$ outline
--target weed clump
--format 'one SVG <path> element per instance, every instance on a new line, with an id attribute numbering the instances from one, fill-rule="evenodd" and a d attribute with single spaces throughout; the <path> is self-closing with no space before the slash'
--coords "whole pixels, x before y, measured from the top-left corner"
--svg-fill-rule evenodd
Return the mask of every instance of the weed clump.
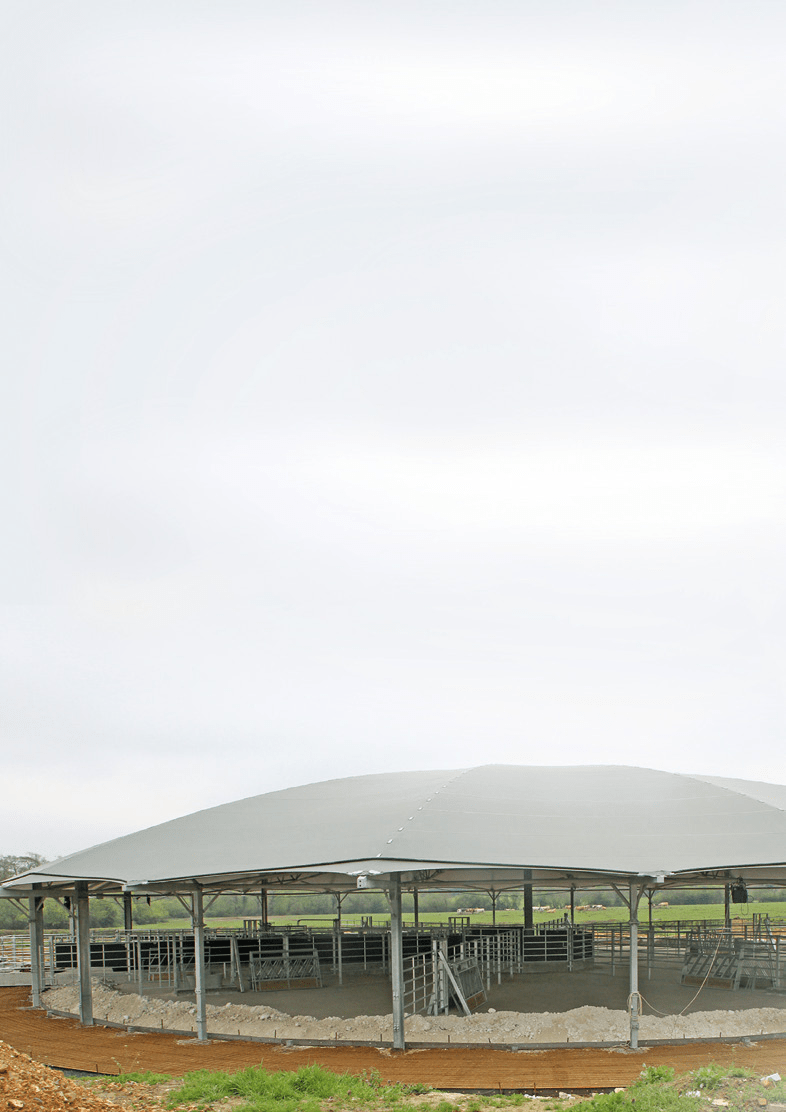
<path id="1" fill-rule="evenodd" d="M 483 1112 L 528 1107 L 528 1112 L 667 1112 L 706 1112 L 713 1103 L 727 1112 L 763 1112 L 769 1104 L 786 1105 L 786 1083 L 774 1075 L 764 1077 L 745 1067 L 708 1064 L 688 1074 L 675 1076 L 675 1070 L 667 1065 L 645 1067 L 636 1081 L 625 1090 L 598 1094 L 586 1099 L 562 1093 L 558 1097 L 540 1098 L 521 1093 L 484 1095 L 474 1092 L 453 1095 L 452 1099 L 425 1086 L 388 1083 L 375 1070 L 358 1075 L 335 1073 L 313 1064 L 294 1071 L 266 1071 L 262 1064 L 233 1073 L 205 1070 L 189 1073 L 179 1080 L 147 1071 L 119 1075 L 110 1081 L 145 1083 L 152 1089 L 165 1081 L 168 1092 L 156 1094 L 155 1107 L 209 1111 L 232 1108 L 232 1112 Z M 91 1084 L 100 1087 L 107 1079 Z"/>
<path id="2" fill-rule="evenodd" d="M 707 1091 L 717 1090 L 723 1083 L 727 1076 L 727 1071 L 714 1064 L 711 1064 L 697 1069 L 692 1075 L 692 1079 L 696 1089 Z"/>
<path id="3" fill-rule="evenodd" d="M 148 1070 L 125 1072 L 114 1075 L 112 1079 L 114 1083 L 123 1084 L 132 1082 L 141 1084 L 154 1085 L 166 1082 L 171 1079 L 169 1074 L 162 1073 L 158 1073 Z"/>
<path id="4" fill-rule="evenodd" d="M 425 1092 L 424 1087 L 385 1083 L 375 1072 L 362 1075 L 336 1074 L 317 1065 L 310 1065 L 293 1072 L 269 1072 L 260 1066 L 247 1068 L 235 1073 L 203 1070 L 187 1074 L 181 1086 L 170 1093 L 166 1102 L 170 1108 L 196 1104 L 204 1106 L 212 1102 L 239 1098 L 245 1102 L 237 1106 L 238 1112 L 320 1112 L 326 1102 L 351 1104 L 357 1107 L 368 1107 L 382 1103 L 388 1105 L 397 1103 L 403 1096 Z"/>

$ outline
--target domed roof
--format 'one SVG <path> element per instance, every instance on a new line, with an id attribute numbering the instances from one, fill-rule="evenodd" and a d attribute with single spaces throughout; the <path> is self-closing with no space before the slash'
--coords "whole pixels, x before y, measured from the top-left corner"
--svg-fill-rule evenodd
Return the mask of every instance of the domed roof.
<path id="1" fill-rule="evenodd" d="M 618 766 L 561 767 L 488 765 L 454 770 L 398 772 L 330 780 L 263 794 L 199 811 L 65 857 L 11 882 L 8 888 L 27 890 L 33 881 L 46 888 L 69 887 L 76 878 L 115 890 L 121 885 L 151 885 L 173 890 L 179 882 L 195 880 L 218 887 L 254 880 L 272 887 L 291 885 L 353 888 L 358 876 L 399 872 L 412 884 L 519 885 L 525 881 L 578 884 L 642 878 L 723 883 L 726 874 L 782 884 L 786 875 L 786 786 Z"/>

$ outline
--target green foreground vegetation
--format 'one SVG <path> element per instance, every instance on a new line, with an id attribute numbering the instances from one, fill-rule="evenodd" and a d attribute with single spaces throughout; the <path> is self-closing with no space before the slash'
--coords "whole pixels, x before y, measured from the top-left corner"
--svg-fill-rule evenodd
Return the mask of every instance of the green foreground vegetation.
<path id="1" fill-rule="evenodd" d="M 358 1076 L 333 1073 L 313 1064 L 292 1072 L 268 1072 L 262 1066 L 246 1068 L 235 1073 L 201 1070 L 176 1079 L 157 1074 L 133 1074 L 84 1082 L 92 1089 L 120 1090 L 139 1108 L 215 1110 L 229 1108 L 236 1112 L 343 1112 L 352 1109 L 386 1110 L 417 1109 L 432 1112 L 474 1112 L 532 1103 L 532 1097 L 519 1092 L 489 1096 L 474 1094 L 441 1094 L 424 1087 L 385 1083 L 375 1072 Z M 579 1106 L 582 1112 L 697 1112 L 711 1101 L 734 1112 L 761 1108 L 786 1101 L 786 1083 L 760 1077 L 750 1070 L 709 1065 L 676 1078 L 674 1070 L 663 1066 L 645 1068 L 636 1082 L 625 1090 L 580 1097 L 540 1097 L 537 1103 L 548 1110 Z"/>

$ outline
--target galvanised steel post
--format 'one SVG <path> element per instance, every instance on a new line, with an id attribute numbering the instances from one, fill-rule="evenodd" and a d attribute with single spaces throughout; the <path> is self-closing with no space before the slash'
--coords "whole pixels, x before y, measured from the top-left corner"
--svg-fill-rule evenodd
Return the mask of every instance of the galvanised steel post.
<path id="1" fill-rule="evenodd" d="M 391 969 L 393 1028 L 393 1049 L 405 1050 L 404 1013 L 403 939 L 401 884 L 400 874 L 391 874 L 388 898 L 391 916 Z"/>
<path id="2" fill-rule="evenodd" d="M 28 899 L 28 917 L 30 941 L 32 1005 L 36 1007 L 41 1007 L 41 994 L 43 987 L 41 955 L 43 946 L 43 899 L 37 895 L 31 895 Z M 39 886 L 33 885 L 34 890 Z"/>
<path id="3" fill-rule="evenodd" d="M 630 1049 L 638 1049 L 640 998 L 638 988 L 638 907 L 641 893 L 637 885 L 631 882 L 629 888 L 630 928 L 629 983 L 630 1041 Z"/>
<path id="4" fill-rule="evenodd" d="M 78 881 L 75 885 L 76 932 L 77 960 L 79 979 L 79 1006 L 80 1020 L 83 1025 L 93 1025 L 93 1020 L 90 938 L 89 903 L 89 889 L 86 882 Z"/>
<path id="5" fill-rule="evenodd" d="M 45 973 L 45 955 L 44 944 L 45 940 L 44 929 L 44 896 L 37 897 L 35 913 L 36 923 L 36 930 L 38 942 L 37 963 L 39 974 L 39 984 L 42 991 L 46 988 Z M 54 971 L 54 963 L 52 963 L 52 971 Z M 32 954 L 31 952 L 31 968 L 32 966 Z"/>
<path id="6" fill-rule="evenodd" d="M 208 1040 L 206 1016 L 205 977 L 205 942 L 203 896 L 201 885 L 196 882 L 192 897 L 192 925 L 194 940 L 195 978 L 195 994 L 197 1029 L 197 1037 L 200 1042 Z"/>

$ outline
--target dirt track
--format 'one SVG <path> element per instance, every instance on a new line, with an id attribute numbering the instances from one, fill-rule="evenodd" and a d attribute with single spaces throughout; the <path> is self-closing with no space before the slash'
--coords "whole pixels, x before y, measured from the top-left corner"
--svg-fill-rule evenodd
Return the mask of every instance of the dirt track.
<path id="1" fill-rule="evenodd" d="M 373 1048 L 343 1047 L 282 1048 L 242 1041 L 199 1043 L 167 1034 L 133 1034 L 102 1027 L 82 1028 L 76 1020 L 48 1018 L 43 1010 L 30 1009 L 28 988 L 0 988 L 0 1039 L 50 1065 L 112 1074 L 145 1068 L 177 1075 L 199 1068 L 237 1069 L 262 1061 L 271 1070 L 292 1070 L 314 1062 L 341 1073 L 374 1070 L 388 1080 L 423 1084 L 446 1089 L 588 1089 L 625 1085 L 634 1080 L 645 1064 L 668 1064 L 684 1072 L 712 1061 L 727 1065 L 744 1065 L 764 1074 L 776 1071 L 786 1074 L 786 1040 L 765 1040 L 750 1046 L 723 1043 L 662 1046 L 636 1052 L 584 1049 L 514 1052 L 495 1050 L 441 1048 L 394 1053 Z"/>

